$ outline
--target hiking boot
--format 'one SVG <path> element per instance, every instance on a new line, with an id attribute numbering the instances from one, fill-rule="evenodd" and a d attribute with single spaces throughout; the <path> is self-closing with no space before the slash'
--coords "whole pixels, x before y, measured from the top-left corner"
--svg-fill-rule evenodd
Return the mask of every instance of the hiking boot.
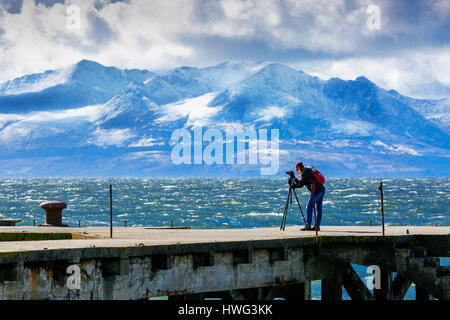
<path id="1" fill-rule="evenodd" d="M 306 224 L 304 228 L 300 229 L 302 231 L 311 231 L 312 230 L 311 225 L 307 224 Z"/>
<path id="2" fill-rule="evenodd" d="M 320 231 L 320 226 L 316 225 L 314 225 L 311 229 L 311 230 L 315 231 L 317 231 L 315 230 Z"/>

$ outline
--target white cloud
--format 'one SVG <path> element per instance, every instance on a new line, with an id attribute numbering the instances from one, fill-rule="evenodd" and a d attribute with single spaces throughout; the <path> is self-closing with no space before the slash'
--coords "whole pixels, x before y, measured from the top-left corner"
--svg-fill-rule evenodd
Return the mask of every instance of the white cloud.
<path id="1" fill-rule="evenodd" d="M 35 139 L 49 136 L 66 131 L 68 132 L 81 123 L 86 122 L 95 122 L 103 113 L 104 105 L 95 105 L 86 107 L 74 109 L 39 112 L 32 112 L 25 114 L 0 114 L 0 144 L 14 148 L 29 139 Z"/>
<path id="2" fill-rule="evenodd" d="M 14 140 L 11 138 L 23 137 L 27 135 L 32 131 L 42 126 L 46 126 L 50 130 L 52 126 L 62 123 L 75 123 L 78 121 L 94 122 L 104 113 L 104 105 L 94 105 L 81 108 L 62 110 L 36 112 L 32 112 L 25 114 L 0 114 L 0 140 L 4 142 Z"/>
<path id="3" fill-rule="evenodd" d="M 188 57 L 194 52 L 193 48 L 181 44 L 176 39 L 177 34 L 189 26 L 192 8 L 188 2 L 155 0 L 151 2 L 140 0 L 133 0 L 131 5 L 119 2 L 107 4 L 100 10 L 95 9 L 95 0 L 71 0 L 71 4 L 79 6 L 81 15 L 80 29 L 67 28 L 67 5 L 57 3 L 51 7 L 35 5 L 34 1 L 24 1 L 21 14 L 10 14 L 3 12 L 0 22 L 0 29 L 4 31 L 1 37 L 0 60 L 3 68 L 0 82 L 25 74 L 40 72 L 50 69 L 63 67 L 82 59 L 91 59 L 109 65 L 155 69 L 170 66 L 181 57 Z"/>
<path id="4" fill-rule="evenodd" d="M 187 127 L 192 125 L 199 126 L 205 126 L 209 124 L 211 120 L 209 120 L 222 109 L 220 106 L 210 107 L 207 105 L 217 96 L 218 92 L 213 92 L 194 98 L 185 100 L 181 102 L 173 103 L 164 106 L 160 109 L 164 110 L 163 116 L 156 120 L 157 122 L 174 121 L 188 116 L 188 119 L 185 125 Z"/>
<path id="5" fill-rule="evenodd" d="M 233 19 L 239 20 L 245 23 L 250 22 L 250 23 L 254 22 L 254 18 L 258 18 L 258 22 L 262 24 L 266 24 L 273 27 L 278 25 L 280 22 L 280 13 L 279 7 L 275 1 L 269 0 L 222 0 L 220 3 L 227 17 Z"/>
<path id="6" fill-rule="evenodd" d="M 379 141 L 372 142 L 373 145 L 380 146 L 387 150 L 391 151 L 395 153 L 402 154 L 409 154 L 415 156 L 420 156 L 420 153 L 408 146 L 397 144 L 390 146 L 378 140 Z"/>
<path id="7" fill-rule="evenodd" d="M 165 152 L 160 151 L 152 150 L 154 151 L 150 151 L 132 152 L 122 157 L 126 161 L 134 161 L 138 160 L 151 161 L 156 161 L 160 162 L 162 160 L 169 160 L 168 156 L 163 153 Z"/>
<path id="8" fill-rule="evenodd" d="M 287 114 L 289 109 L 276 106 L 270 106 L 268 107 L 263 109 L 258 112 L 258 115 L 261 117 L 256 121 L 268 121 L 274 119 L 280 118 L 284 118 Z"/>
<path id="9" fill-rule="evenodd" d="M 97 128 L 94 132 L 92 137 L 88 139 L 87 143 L 95 145 L 100 147 L 119 146 L 124 145 L 124 142 L 136 136 L 128 129 L 113 129 L 109 130 Z"/>
<path id="10" fill-rule="evenodd" d="M 450 92 L 450 54 L 450 47 L 418 52 L 401 52 L 396 55 L 389 57 L 363 57 L 333 60 L 318 61 L 317 63 L 300 63 L 293 65 L 312 75 L 318 76 L 319 78 L 326 79 L 333 77 L 339 77 L 346 80 L 351 80 L 363 75 L 378 85 L 388 90 L 392 88 L 405 95 L 418 98 L 438 98 L 446 96 L 445 90 L 440 92 L 433 88 L 438 84 Z"/>
<path id="11" fill-rule="evenodd" d="M 42 91 L 47 88 L 61 84 L 67 82 L 68 78 L 73 72 L 74 66 L 64 68 L 60 69 L 54 72 L 51 72 L 43 75 L 38 82 L 34 82 L 28 81 L 29 82 L 21 81 L 17 84 L 13 82 L 8 84 L 4 89 L 4 94 L 7 95 L 19 94 Z"/>
<path id="12" fill-rule="evenodd" d="M 382 28 L 376 32 L 366 27 L 367 9 L 373 0 L 336 1 L 298 0 L 228 0 L 209 1 L 183 0 L 131 0 L 124 2 L 103 2 L 102 6 L 96 8 L 97 0 L 70 0 L 66 4 L 56 3 L 52 6 L 36 5 L 34 1 L 24 1 L 21 14 L 12 14 L 2 11 L 0 22 L 0 62 L 2 66 L 0 82 L 22 75 L 63 67 L 82 59 L 89 59 L 123 68 L 144 68 L 152 70 L 162 70 L 185 64 L 197 66 L 205 66 L 242 56 L 246 59 L 250 56 L 256 61 L 270 53 L 270 60 L 275 60 L 291 50 L 299 50 L 299 55 L 293 55 L 287 63 L 302 59 L 302 52 L 315 55 L 317 60 L 304 60 L 302 69 L 310 70 L 323 77 L 336 76 L 349 79 L 363 74 L 377 83 L 387 88 L 393 88 L 403 93 L 418 96 L 425 96 L 430 83 L 436 81 L 445 86 L 450 86 L 449 48 L 444 46 L 447 38 L 443 36 L 450 13 L 448 1 L 434 1 L 427 4 L 419 4 L 400 1 L 380 1 Z M 67 8 L 69 4 L 78 5 L 81 10 L 80 29 L 67 28 Z M 428 5 L 428 10 L 418 10 L 420 5 Z M 379 56 L 373 56 L 374 51 L 379 52 Z"/>
<path id="13" fill-rule="evenodd" d="M 15 170 L 4 170 L 5 173 L 9 175 L 18 175 L 25 174 L 33 170 L 33 167 L 26 166 Z"/>
<path id="14" fill-rule="evenodd" d="M 13 145 L 18 142 L 21 142 L 23 138 L 27 137 L 37 127 L 30 124 L 18 122 L 8 126 L 0 131 L 0 143 L 4 145 Z"/>
<path id="15" fill-rule="evenodd" d="M 158 140 L 154 138 L 150 137 L 144 137 L 140 139 L 140 140 L 129 145 L 129 147 L 136 147 L 134 148 L 143 147 L 149 147 L 157 145 L 163 145 L 165 144 L 161 142 L 157 142 Z"/>
<path id="16" fill-rule="evenodd" d="M 347 120 L 343 121 L 335 121 L 332 125 L 332 129 L 337 130 L 335 131 L 341 132 L 348 135 L 369 136 L 371 135 L 371 131 L 375 130 L 376 126 L 368 122 L 364 121 L 354 121 Z"/>

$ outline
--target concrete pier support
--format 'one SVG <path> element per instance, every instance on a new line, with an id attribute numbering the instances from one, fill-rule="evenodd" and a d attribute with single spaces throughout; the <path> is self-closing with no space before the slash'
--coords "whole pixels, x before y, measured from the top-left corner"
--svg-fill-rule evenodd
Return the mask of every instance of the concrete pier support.
<path id="1" fill-rule="evenodd" d="M 373 289 L 373 293 L 375 300 L 393 300 L 392 279 L 392 275 L 393 275 L 391 271 L 385 269 L 381 269 L 381 280 L 380 282 L 381 288 L 375 288 Z"/>
<path id="2" fill-rule="evenodd" d="M 311 300 L 311 281 L 305 281 L 305 282 L 294 284 L 289 284 L 282 286 L 277 286 L 270 288 L 259 288 L 262 289 L 266 289 L 265 296 L 264 294 L 265 300 L 271 300 L 277 298 L 281 298 L 287 300 Z"/>
<path id="3" fill-rule="evenodd" d="M 416 291 L 415 298 L 417 300 L 430 300 L 430 294 L 426 291 L 424 290 L 420 287 L 416 285 L 415 288 L 415 293 Z"/>
<path id="4" fill-rule="evenodd" d="M 143 299 L 168 296 L 170 300 L 198 300 L 212 298 L 227 300 L 272 300 L 278 298 L 290 300 L 311 300 L 311 282 L 321 280 L 322 300 L 341 300 L 343 287 L 353 300 L 382 300 L 403 299 L 412 282 L 416 284 L 416 300 L 434 298 L 450 301 L 450 267 L 440 266 L 440 257 L 447 257 L 449 253 L 450 228 L 442 228 L 441 233 L 427 234 L 430 228 L 424 228 L 422 235 L 377 236 L 369 229 L 357 235 L 351 230 L 343 235 L 340 229 L 326 236 L 311 236 L 299 237 L 297 229 L 280 234 L 277 228 L 257 230 L 159 230 L 148 228 L 118 228 L 115 239 L 101 238 L 101 234 L 109 235 L 109 229 L 97 229 L 75 228 L 77 233 L 83 232 L 85 238 L 77 240 L 67 237 L 63 240 L 29 241 L 25 233 L 19 233 L 24 240 L 18 241 L 16 235 L 4 232 L 3 239 L 0 243 L 0 299 L 31 300 L 47 299 L 52 300 L 60 299 L 101 300 Z M 381 284 L 372 294 L 363 280 L 355 271 L 352 265 L 371 266 L 379 271 L 374 277 L 380 276 Z M 60 232 L 70 229 L 48 227 L 45 229 Z M 42 232 L 42 228 L 29 229 Z M 90 234 L 97 238 L 87 238 Z"/>
<path id="5" fill-rule="evenodd" d="M 288 300 L 311 300 L 311 281 L 305 281 L 305 282 L 295 285 L 289 286 L 286 291 L 286 294 L 282 297 Z"/>
<path id="6" fill-rule="evenodd" d="M 343 278 L 343 285 L 345 289 L 349 295 L 352 300 L 373 300 L 374 298 L 370 291 L 350 264 L 348 263 L 343 266 L 342 280 Z"/>
<path id="7" fill-rule="evenodd" d="M 397 274 L 394 279 L 392 285 L 393 295 L 393 299 L 396 300 L 403 300 L 403 299 L 410 287 L 412 283 L 411 281 L 402 275 L 401 274 Z"/>
<path id="8" fill-rule="evenodd" d="M 321 292 L 322 300 L 342 300 L 342 283 L 343 267 L 341 264 L 335 263 L 334 266 L 334 271 L 331 278 L 326 279 L 321 280 Z"/>
<path id="9" fill-rule="evenodd" d="M 289 284 L 282 286 L 276 286 L 255 288 L 235 290 L 226 291 L 208 292 L 197 294 L 192 294 L 172 295 L 167 298 L 170 300 L 193 300 L 216 299 L 227 301 L 234 300 L 273 300 L 279 298 L 286 300 L 311 300 L 311 281 L 304 281 L 306 282 L 295 284 Z"/>
<path id="10" fill-rule="evenodd" d="M 334 280 L 328 279 L 324 279 L 326 280 L 322 280 L 321 287 L 321 294 L 322 300 L 342 300 L 342 284 L 339 282 L 335 282 Z"/>

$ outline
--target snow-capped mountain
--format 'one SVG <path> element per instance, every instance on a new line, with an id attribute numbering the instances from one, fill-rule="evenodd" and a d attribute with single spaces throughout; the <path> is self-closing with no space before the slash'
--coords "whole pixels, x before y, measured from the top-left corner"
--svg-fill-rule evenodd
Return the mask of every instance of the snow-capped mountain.
<path id="1" fill-rule="evenodd" d="M 180 67 L 160 75 L 146 70 L 123 70 L 84 60 L 66 68 L 29 75 L 0 84 L 0 176 L 20 175 L 31 176 L 155 176 L 202 175 L 223 176 L 259 175 L 261 165 L 198 164 L 175 165 L 170 157 L 174 142 L 170 139 L 175 130 L 184 128 L 191 132 L 193 127 L 215 128 L 224 133 L 229 128 L 277 129 L 279 133 L 279 176 L 300 160 L 320 168 L 325 174 L 333 176 L 450 176 L 450 138 L 449 99 L 421 100 L 404 96 L 395 91 L 381 88 L 363 76 L 347 81 L 337 78 L 323 80 L 282 64 L 263 62 L 227 62 L 206 68 Z"/>
<path id="2" fill-rule="evenodd" d="M 117 94 L 126 86 L 131 82 L 135 82 L 140 83 L 156 76 L 157 75 L 146 70 L 121 70 L 114 67 L 105 67 L 98 63 L 87 60 L 82 60 L 72 66 L 58 70 L 53 70 L 38 74 L 27 75 L 4 83 L 0 85 L 0 113 L 20 113 L 40 110 L 61 109 L 70 108 L 102 103 L 106 102 Z"/>

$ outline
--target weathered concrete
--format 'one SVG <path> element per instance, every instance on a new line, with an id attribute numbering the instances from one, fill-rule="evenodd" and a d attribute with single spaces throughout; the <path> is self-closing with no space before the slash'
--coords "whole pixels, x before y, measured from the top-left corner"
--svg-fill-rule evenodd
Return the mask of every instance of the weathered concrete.
<path id="1" fill-rule="evenodd" d="M 434 298 L 449 299 L 447 270 L 436 264 L 436 257 L 449 256 L 450 227 L 386 227 L 386 236 L 381 236 L 381 227 L 331 227 L 323 226 L 318 237 L 312 232 L 300 232 L 298 227 L 288 227 L 284 233 L 277 228 L 245 229 L 195 229 L 114 228 L 114 238 L 109 240 L 109 227 L 65 228 L 48 227 L 44 229 L 50 233 L 70 233 L 72 240 L 12 241 L 0 242 L 0 299 L 145 299 L 149 297 L 168 296 L 177 299 L 215 297 L 226 299 L 272 299 L 276 297 L 291 299 L 311 299 L 310 286 L 312 280 L 322 280 L 323 299 L 341 299 L 343 285 L 353 299 L 401 299 L 412 281 Z M 385 273 L 383 291 L 372 296 L 351 267 L 350 263 L 365 265 L 378 265 Z M 24 232 L 29 234 L 43 232 L 41 227 L 0 227 L 0 234 Z M 68 283 L 70 265 L 80 269 L 80 289 L 71 289 Z M 397 272 L 407 280 L 396 277 L 393 281 L 388 275 Z M 79 239 L 83 237 L 96 237 L 92 239 Z"/>
<path id="2" fill-rule="evenodd" d="M 342 274 L 343 286 L 352 300 L 374 300 L 374 298 L 369 290 L 365 285 L 351 265 L 348 263 L 343 265 L 343 272 Z"/>
<path id="3" fill-rule="evenodd" d="M 0 219 L 0 226 L 14 226 L 18 223 L 22 222 L 24 220 L 20 219 Z"/>

